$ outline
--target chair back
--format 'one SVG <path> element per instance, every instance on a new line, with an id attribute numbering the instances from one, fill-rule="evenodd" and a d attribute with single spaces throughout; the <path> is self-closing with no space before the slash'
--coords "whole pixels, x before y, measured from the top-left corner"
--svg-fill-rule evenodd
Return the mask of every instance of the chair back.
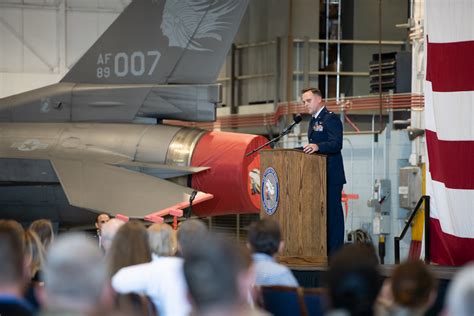
<path id="1" fill-rule="evenodd" d="M 304 287 L 303 292 L 304 301 L 308 315 L 309 316 L 320 316 L 324 315 L 324 311 L 323 300 L 324 290 L 321 288 L 305 288 Z"/>
<path id="2" fill-rule="evenodd" d="M 307 314 L 303 298 L 303 289 L 298 287 L 276 286 L 260 286 L 260 292 L 263 303 L 263 308 L 265 309 L 275 316 L 297 315 L 306 316 Z"/>

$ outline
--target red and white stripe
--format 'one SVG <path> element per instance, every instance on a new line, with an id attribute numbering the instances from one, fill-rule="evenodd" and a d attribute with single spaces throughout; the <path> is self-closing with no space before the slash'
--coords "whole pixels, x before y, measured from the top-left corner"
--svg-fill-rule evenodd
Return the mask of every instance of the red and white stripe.
<path id="1" fill-rule="evenodd" d="M 428 161 L 427 176 L 427 194 L 431 196 L 431 253 L 433 262 L 446 265 L 461 265 L 474 259 L 474 19 L 474 2 L 470 0 L 431 0 L 425 2 L 426 58 L 426 79 L 424 87 L 425 101 L 425 120 Z"/>

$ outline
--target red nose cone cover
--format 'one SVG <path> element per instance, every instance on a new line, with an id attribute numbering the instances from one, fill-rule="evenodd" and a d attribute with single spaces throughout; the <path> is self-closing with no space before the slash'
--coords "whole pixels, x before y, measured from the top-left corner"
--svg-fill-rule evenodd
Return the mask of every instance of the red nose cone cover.
<path id="1" fill-rule="evenodd" d="M 265 137 L 255 135 L 221 132 L 213 131 L 202 136 L 194 150 L 191 163 L 192 166 L 207 166 L 211 169 L 192 175 L 192 187 L 200 191 L 213 194 L 215 198 L 192 207 L 194 213 L 199 216 L 204 216 L 243 213 L 258 213 L 260 209 L 260 174 L 259 170 L 260 160 L 259 152 L 245 158 L 247 153 L 268 141 Z"/>

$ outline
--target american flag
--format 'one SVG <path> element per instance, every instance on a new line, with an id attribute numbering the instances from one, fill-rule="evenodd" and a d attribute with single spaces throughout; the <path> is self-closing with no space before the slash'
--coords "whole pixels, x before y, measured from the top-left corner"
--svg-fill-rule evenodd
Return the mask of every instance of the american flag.
<path id="1" fill-rule="evenodd" d="M 424 83 L 426 140 L 428 157 L 427 180 L 427 192 L 431 197 L 431 260 L 438 264 L 459 266 L 474 259 L 474 19 L 474 0 L 432 0 L 425 1 L 426 59 L 426 79 Z"/>

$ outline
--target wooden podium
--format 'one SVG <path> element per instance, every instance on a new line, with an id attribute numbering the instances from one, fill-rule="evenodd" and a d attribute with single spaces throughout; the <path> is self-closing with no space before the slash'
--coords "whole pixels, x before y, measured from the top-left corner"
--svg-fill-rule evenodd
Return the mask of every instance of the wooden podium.
<path id="1" fill-rule="evenodd" d="M 327 188 L 326 165 L 326 156 L 314 154 L 309 155 L 299 150 L 291 149 L 275 149 L 260 151 L 260 170 L 262 178 L 262 204 L 260 214 L 261 218 L 272 218 L 279 222 L 282 230 L 282 234 L 285 244 L 284 251 L 280 255 L 277 261 L 294 266 L 327 266 L 327 240 L 326 229 L 327 225 L 326 216 L 327 203 L 326 198 Z M 274 203 L 275 195 L 278 195 L 278 202 Z M 279 184 L 275 187 L 275 175 Z M 273 211 L 273 215 L 268 215 Z"/>

